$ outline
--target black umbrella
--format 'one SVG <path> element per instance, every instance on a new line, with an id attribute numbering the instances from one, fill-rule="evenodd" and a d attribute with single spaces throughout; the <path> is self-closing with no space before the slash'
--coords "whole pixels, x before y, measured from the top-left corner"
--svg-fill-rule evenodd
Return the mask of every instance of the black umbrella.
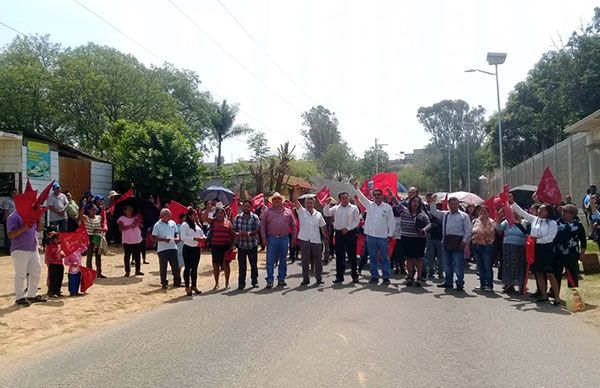
<path id="1" fill-rule="evenodd" d="M 216 186 L 210 186 L 205 190 L 200 193 L 201 198 L 205 201 L 216 200 L 223 203 L 224 205 L 228 205 L 234 200 L 235 196 L 234 192 L 224 187 Z"/>
<path id="2" fill-rule="evenodd" d="M 532 195 L 534 194 L 537 189 L 537 186 L 529 185 L 523 185 L 512 188 L 509 192 L 513 195 L 515 202 L 523 206 L 530 207 L 533 203 Z"/>

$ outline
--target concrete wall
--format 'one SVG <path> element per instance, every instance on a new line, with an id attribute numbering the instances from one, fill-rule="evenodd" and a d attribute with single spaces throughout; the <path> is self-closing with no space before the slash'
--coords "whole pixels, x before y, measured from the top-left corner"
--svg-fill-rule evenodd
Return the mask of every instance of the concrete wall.
<path id="1" fill-rule="evenodd" d="M 22 139 L 19 137 L 12 139 L 4 138 L 0 140 L 0 173 L 19 173 L 23 171 L 22 156 Z"/>
<path id="2" fill-rule="evenodd" d="M 91 191 L 96 195 L 102 195 L 106 199 L 113 186 L 113 176 L 112 165 L 110 164 L 92 161 L 91 164 L 91 173 L 90 177 L 91 183 Z"/>
<path id="3" fill-rule="evenodd" d="M 570 194 L 575 204 L 580 205 L 587 188 L 592 184 L 599 184 L 600 182 L 592 182 L 590 175 L 590 162 L 593 150 L 588 147 L 586 133 L 578 133 L 511 168 L 505 169 L 505 182 L 512 188 L 523 184 L 538 185 L 545 167 L 550 167 L 559 185 L 563 198 Z M 495 170 L 490 179 L 487 187 L 488 195 L 501 192 L 499 170 Z"/>

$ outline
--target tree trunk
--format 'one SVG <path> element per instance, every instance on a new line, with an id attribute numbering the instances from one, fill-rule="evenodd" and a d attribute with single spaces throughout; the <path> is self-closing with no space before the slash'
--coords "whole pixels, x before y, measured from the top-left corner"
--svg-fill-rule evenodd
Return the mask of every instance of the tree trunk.
<path id="1" fill-rule="evenodd" d="M 216 164 L 217 168 L 220 167 L 221 163 L 221 150 L 222 140 L 219 140 L 218 143 L 218 153 L 217 162 Z"/>

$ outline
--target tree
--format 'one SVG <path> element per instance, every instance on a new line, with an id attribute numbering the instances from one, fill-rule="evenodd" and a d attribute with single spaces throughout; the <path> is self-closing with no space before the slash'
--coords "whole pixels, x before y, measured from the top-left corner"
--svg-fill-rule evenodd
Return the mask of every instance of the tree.
<path id="1" fill-rule="evenodd" d="M 471 177 L 471 186 L 477 183 L 477 172 L 481 171 L 484 163 L 476 164 L 474 156 L 483 144 L 486 137 L 484 126 L 484 108 L 480 106 L 471 109 L 469 104 L 462 100 L 443 100 L 431 106 L 419 108 L 417 116 L 425 131 L 431 135 L 430 143 L 427 148 L 426 170 L 430 176 L 435 177 L 434 182 L 440 187 L 448 187 L 448 157 L 450 153 L 452 172 L 452 188 L 467 189 L 467 146 L 470 151 Z"/>
<path id="2" fill-rule="evenodd" d="M 374 146 L 366 150 L 360 164 L 360 170 L 361 174 L 367 178 L 369 178 L 374 175 L 378 172 L 389 171 L 389 156 L 386 151 L 379 147 L 376 150 Z"/>
<path id="3" fill-rule="evenodd" d="M 288 181 L 292 171 L 292 164 L 295 159 L 293 153 L 296 146 L 290 147 L 289 141 L 278 147 L 276 155 L 269 157 L 262 163 L 255 163 L 250 165 L 250 172 L 255 182 L 256 192 L 261 193 L 266 191 L 271 192 L 276 191 L 281 192 L 284 186 Z"/>
<path id="4" fill-rule="evenodd" d="M 298 160 L 294 159 L 295 160 L 290 161 L 290 174 L 297 177 L 307 180 L 319 175 L 320 172 L 318 164 L 313 160 L 307 159 Z"/>
<path id="5" fill-rule="evenodd" d="M 0 54 L 0 130 L 33 130 L 51 136 L 60 125 L 58 115 L 59 107 L 51 97 L 53 73 L 56 69 L 58 55 L 61 49 L 60 45 L 51 42 L 48 35 L 43 36 L 25 37 L 17 36 L 12 42 L 3 48 Z"/>
<path id="6" fill-rule="evenodd" d="M 120 135 L 116 141 L 115 150 L 115 158 L 120 161 L 115 167 L 116 177 L 132 183 L 137 192 L 143 194 L 159 194 L 164 200 L 175 199 L 184 203 L 196 199 L 206 169 L 201 164 L 202 153 L 196 149 L 195 144 L 178 128 L 172 125 L 150 121 L 141 124 L 119 121 Z"/>
<path id="7" fill-rule="evenodd" d="M 437 191 L 438 186 L 434 182 L 428 175 L 423 168 L 415 166 L 406 166 L 401 169 L 397 172 L 398 182 L 403 183 L 407 188 L 413 186 L 418 188 L 422 192 L 433 191 Z"/>
<path id="8" fill-rule="evenodd" d="M 308 151 L 308 155 L 316 160 L 320 160 L 330 145 L 340 143 L 342 140 L 338 127 L 338 120 L 334 114 L 324 107 L 320 105 L 301 114 L 303 121 L 303 128 L 301 132 L 305 139 L 305 145 Z"/>
<path id="9" fill-rule="evenodd" d="M 235 119 L 240 107 L 236 105 L 229 105 L 226 100 L 223 100 L 221 104 L 215 107 L 215 113 L 213 116 L 212 124 L 213 136 L 217 143 L 218 147 L 217 168 L 221 165 L 222 142 L 227 139 L 237 137 L 254 131 L 246 125 L 234 125 Z"/>
<path id="10" fill-rule="evenodd" d="M 264 132 L 258 131 L 253 134 L 248 138 L 247 143 L 249 148 L 252 152 L 251 161 L 258 161 L 266 156 L 270 153 L 270 149 L 268 145 L 268 141 Z"/>
<path id="11" fill-rule="evenodd" d="M 330 144 L 327 150 L 322 156 L 320 164 L 324 173 L 326 178 L 333 179 L 343 182 L 347 182 L 356 175 L 358 164 L 356 156 L 348 146 L 344 143 Z"/>

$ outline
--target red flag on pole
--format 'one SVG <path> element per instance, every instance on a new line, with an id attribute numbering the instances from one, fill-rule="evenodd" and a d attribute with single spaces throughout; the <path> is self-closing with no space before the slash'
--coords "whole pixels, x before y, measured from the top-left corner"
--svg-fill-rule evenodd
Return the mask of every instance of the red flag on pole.
<path id="1" fill-rule="evenodd" d="M 54 179 L 49 185 L 45 187 L 38 197 L 37 202 L 39 205 L 43 205 L 43 204 L 47 199 L 52 188 L 55 182 Z"/>
<path id="2" fill-rule="evenodd" d="M 317 193 L 315 197 L 322 206 L 326 205 L 325 204 L 325 200 L 331 196 L 329 188 L 326 186 L 325 186 Z"/>
<path id="3" fill-rule="evenodd" d="M 489 217 L 493 219 L 496 219 L 497 214 L 496 209 L 496 203 L 497 197 L 495 194 L 483 203 L 487 206 L 489 210 Z"/>
<path id="4" fill-rule="evenodd" d="M 372 179 L 373 183 L 373 189 L 379 189 L 386 193 L 388 187 L 390 188 L 395 196 L 397 196 L 397 173 L 392 173 L 385 172 L 374 175 Z"/>
<path id="5" fill-rule="evenodd" d="M 108 213 L 111 214 L 113 213 L 115 209 L 117 204 L 125 200 L 133 197 L 133 189 L 130 189 L 122 195 L 115 201 L 111 204 L 111 205 L 107 210 Z"/>
<path id="6" fill-rule="evenodd" d="M 508 184 L 505 184 L 503 188 L 503 192 L 498 195 L 499 199 L 500 197 L 500 202 L 504 212 L 504 215 L 506 219 L 509 226 L 513 226 L 515 222 L 515 217 L 509 202 L 508 201 L 509 188 Z"/>
<path id="7" fill-rule="evenodd" d="M 252 198 L 251 203 L 252 201 L 252 210 L 253 212 L 257 210 L 255 209 L 261 208 L 264 204 L 264 193 L 260 193 L 258 194 Z"/>
<path id="8" fill-rule="evenodd" d="M 61 243 L 61 247 L 66 256 L 70 256 L 72 254 L 77 252 L 82 253 L 88 248 L 89 244 L 89 237 L 86 230 L 85 224 L 81 223 L 75 232 L 64 232 L 59 234 L 59 238 Z"/>
<path id="9" fill-rule="evenodd" d="M 14 199 L 16 211 L 19 213 L 24 224 L 30 225 L 34 224 L 36 219 L 34 213 L 35 209 L 36 211 L 39 206 L 37 203 L 37 190 L 27 191 L 21 194 L 15 195 Z"/>
<path id="10" fill-rule="evenodd" d="M 537 188 L 537 196 L 541 202 L 556 205 L 560 205 L 562 199 L 562 195 L 558 184 L 552 173 L 550 168 L 546 167 L 540 182 Z"/>
<path id="11" fill-rule="evenodd" d="M 171 212 L 172 216 L 172 220 L 179 224 L 181 223 L 180 218 L 180 217 L 183 213 L 184 216 L 188 212 L 188 208 L 174 200 L 171 200 L 168 205 L 167 207 Z"/>
<path id="12" fill-rule="evenodd" d="M 29 192 L 34 191 L 30 181 L 28 177 L 26 184 L 25 191 L 23 192 Z"/>
<path id="13" fill-rule="evenodd" d="M 80 286 L 81 292 L 85 292 L 93 285 L 95 281 L 97 276 L 97 272 L 94 270 L 90 268 L 84 266 L 80 266 L 79 268 L 81 273 L 81 282 Z"/>

